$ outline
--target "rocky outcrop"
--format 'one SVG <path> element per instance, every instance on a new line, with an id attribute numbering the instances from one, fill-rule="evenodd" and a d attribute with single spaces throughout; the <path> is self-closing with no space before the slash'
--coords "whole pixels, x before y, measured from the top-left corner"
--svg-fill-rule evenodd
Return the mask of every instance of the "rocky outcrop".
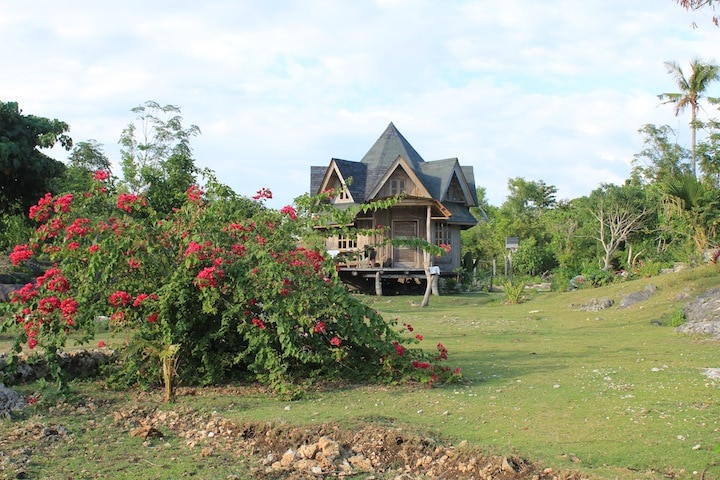
<path id="1" fill-rule="evenodd" d="M 648 284 L 643 290 L 626 295 L 619 303 L 618 308 L 623 308 L 631 306 L 635 304 L 649 299 L 657 290 L 657 286 L 652 284 Z"/>
<path id="2" fill-rule="evenodd" d="M 683 311 L 686 322 L 675 330 L 681 333 L 710 335 L 720 340 L 720 287 L 706 292 L 684 306 Z"/>

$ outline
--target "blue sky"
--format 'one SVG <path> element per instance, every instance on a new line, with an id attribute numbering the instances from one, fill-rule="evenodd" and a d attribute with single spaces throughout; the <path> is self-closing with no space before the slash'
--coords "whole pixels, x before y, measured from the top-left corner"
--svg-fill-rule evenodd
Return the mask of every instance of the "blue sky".
<path id="1" fill-rule="evenodd" d="M 69 124 L 74 142 L 96 139 L 113 162 L 119 161 L 118 140 L 122 129 L 135 118 L 130 109 L 149 100 L 180 106 L 186 125 L 198 125 L 203 133 L 191 142 L 197 165 L 214 169 L 220 180 L 241 194 L 251 196 L 261 187 L 269 187 L 275 195 L 271 205 L 280 208 L 308 190 L 310 165 L 327 165 L 332 157 L 359 161 L 391 120 L 426 161 L 454 157 L 475 169 L 477 186 L 485 187 L 490 204 L 500 205 L 506 197 L 508 178 L 521 177 L 557 186 L 559 200 L 585 196 L 602 182 L 619 183 L 629 176 L 631 159 L 643 146 L 637 130 L 646 123 L 667 124 L 679 131 L 678 142 L 689 147 L 688 115 L 675 117 L 671 106 L 659 106 L 658 93 L 677 91 L 662 62 L 672 59 L 684 66 L 694 57 L 716 61 L 720 30 L 710 23 L 711 11 L 686 12 L 672 0 L 555 0 L 549 3 L 524 0 L 431 1 L 427 0 L 346 0 L 260 1 L 238 0 L 101 2 L 81 0 L 63 3 L 28 0 L 0 4 L 0 101 L 18 101 L 24 113 L 63 120 Z M 67 152 L 55 150 L 50 155 L 64 161 Z M 709 95 L 720 96 L 720 84 L 714 85 Z"/>

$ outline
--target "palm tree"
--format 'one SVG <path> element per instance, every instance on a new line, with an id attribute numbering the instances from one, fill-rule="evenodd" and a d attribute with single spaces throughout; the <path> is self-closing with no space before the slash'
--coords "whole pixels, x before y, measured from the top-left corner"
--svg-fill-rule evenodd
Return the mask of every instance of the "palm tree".
<path id="1" fill-rule="evenodd" d="M 699 108 L 699 103 L 710 83 L 720 79 L 720 66 L 710 62 L 704 62 L 697 58 L 690 62 L 691 75 L 687 78 L 681 68 L 676 62 L 672 61 L 665 62 L 666 70 L 674 79 L 681 93 L 665 93 L 658 95 L 660 100 L 664 100 L 663 104 L 671 103 L 675 105 L 675 112 L 676 116 L 689 106 L 691 110 L 691 132 L 692 152 L 691 156 L 692 162 L 692 172 L 696 177 L 696 157 L 695 153 L 696 143 L 697 115 Z"/>

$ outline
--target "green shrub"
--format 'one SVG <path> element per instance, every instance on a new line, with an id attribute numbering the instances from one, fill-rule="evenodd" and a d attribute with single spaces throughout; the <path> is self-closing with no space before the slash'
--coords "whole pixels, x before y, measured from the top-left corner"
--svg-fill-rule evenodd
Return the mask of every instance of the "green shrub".
<path id="1" fill-rule="evenodd" d="M 673 312 L 670 316 L 667 322 L 668 326 L 673 327 L 678 327 L 684 324 L 686 321 L 684 310 L 682 306 L 677 306 Z"/>
<path id="2" fill-rule="evenodd" d="M 513 304 L 518 304 L 522 302 L 523 298 L 523 294 L 525 287 L 525 283 L 521 281 L 515 280 L 510 280 L 502 283 L 504 293 L 506 297 L 506 302 Z"/>

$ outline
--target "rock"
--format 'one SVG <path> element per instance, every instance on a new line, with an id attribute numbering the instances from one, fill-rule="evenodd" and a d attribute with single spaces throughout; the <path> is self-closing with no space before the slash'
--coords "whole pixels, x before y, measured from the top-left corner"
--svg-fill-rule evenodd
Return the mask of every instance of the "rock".
<path id="1" fill-rule="evenodd" d="M 18 284 L 14 283 L 10 284 L 0 283 L 0 302 L 9 302 L 11 298 L 12 293 L 18 290 L 24 286 L 24 284 Z"/>
<path id="2" fill-rule="evenodd" d="M 583 304 L 576 307 L 578 310 L 591 311 L 595 312 L 609 308 L 614 304 L 614 301 L 608 297 L 603 297 L 599 299 L 592 298 L 587 304 Z"/>
<path id="3" fill-rule="evenodd" d="M 501 470 L 505 472 L 511 473 L 515 473 L 516 471 L 515 465 L 509 461 L 507 457 L 504 457 L 502 461 Z"/>
<path id="4" fill-rule="evenodd" d="M 306 444 L 299 447 L 297 452 L 300 457 L 306 459 L 314 459 L 316 454 L 318 450 L 318 445 L 315 443 L 311 444 Z"/>
<path id="5" fill-rule="evenodd" d="M 652 284 L 648 284 L 645 289 L 627 295 L 623 298 L 618 306 L 619 308 L 623 308 L 628 307 L 640 302 L 648 299 L 657 291 L 657 287 Z"/>
<path id="6" fill-rule="evenodd" d="M 131 429 L 130 436 L 134 437 L 147 438 L 159 438 L 163 437 L 163 433 L 151 426 L 146 425 L 132 430 Z"/>
<path id="7" fill-rule="evenodd" d="M 296 451 L 292 449 L 288 449 L 283 455 L 280 461 L 279 462 L 281 467 L 286 467 L 284 468 L 291 466 L 294 462 L 296 458 Z"/>
<path id="8" fill-rule="evenodd" d="M 684 306 L 683 311 L 686 321 L 687 322 L 682 325 L 675 330 L 681 333 L 700 334 L 710 335 L 720 339 L 720 288 L 706 292 Z"/>
<path id="9" fill-rule="evenodd" d="M 317 447 L 325 458 L 331 461 L 338 457 L 340 455 L 340 451 L 339 444 L 333 440 L 327 437 L 322 436 L 318 441 Z"/>
<path id="10" fill-rule="evenodd" d="M 4 384 L 0 383 L 0 417 L 9 417 L 13 411 L 20 411 L 25 407 L 26 403 L 22 396 L 13 390 L 4 386 Z"/>

